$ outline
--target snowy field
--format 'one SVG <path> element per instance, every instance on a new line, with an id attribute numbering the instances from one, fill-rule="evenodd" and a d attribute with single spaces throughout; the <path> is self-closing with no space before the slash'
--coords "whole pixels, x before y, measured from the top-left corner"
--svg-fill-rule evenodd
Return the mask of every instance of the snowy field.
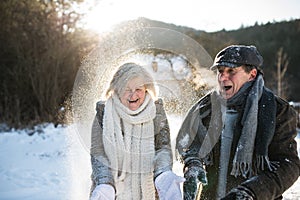
<path id="1" fill-rule="evenodd" d="M 90 167 L 89 154 L 80 141 L 78 134 L 73 126 L 65 127 L 59 126 L 55 128 L 52 124 L 48 124 L 35 127 L 35 130 L 12 130 L 0 133 L 0 200 L 84 200 L 88 198 L 90 183 L 90 175 L 91 171 Z M 300 199 L 300 178 L 284 195 L 284 199 L 289 200 L 296 199 Z M 181 121 L 181 119 L 169 116 L 173 145 L 176 132 Z M 174 162 L 174 171 L 180 175 L 181 170 L 179 164 Z M 300 150 L 299 145 L 300 139 L 299 134 L 297 138 L 298 146 L 298 151 Z"/>

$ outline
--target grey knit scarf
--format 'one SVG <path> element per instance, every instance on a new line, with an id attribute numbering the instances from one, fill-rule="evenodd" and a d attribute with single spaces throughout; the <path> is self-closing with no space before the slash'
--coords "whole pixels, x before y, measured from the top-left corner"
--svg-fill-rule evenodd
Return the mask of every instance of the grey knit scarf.
<path id="1" fill-rule="evenodd" d="M 275 128 L 276 108 L 274 96 L 268 95 L 268 97 L 262 96 L 264 88 L 264 81 L 262 76 L 260 73 L 254 81 L 245 83 L 238 93 L 227 101 L 223 101 L 218 95 L 217 99 L 223 104 L 225 103 L 227 107 L 240 106 L 244 107 L 241 121 L 242 129 L 240 137 L 236 148 L 232 165 L 231 175 L 236 177 L 240 175 L 244 177 L 251 177 L 253 174 L 253 169 L 256 171 L 264 170 L 265 164 L 271 172 L 277 166 L 268 160 L 268 146 L 274 134 Z M 255 162 L 256 164 L 253 168 L 252 163 L 254 148 L 256 153 L 256 158 Z M 256 134 L 260 134 L 258 138 Z M 259 142 L 264 141 L 266 142 Z"/>
<path id="2" fill-rule="evenodd" d="M 247 95 L 244 111 L 241 122 L 243 128 L 242 129 L 241 135 L 238 143 L 233 161 L 233 164 L 231 174 L 235 176 L 242 175 L 243 177 L 247 177 L 247 175 L 252 176 L 252 161 L 254 148 L 257 129 L 258 121 L 258 107 L 259 101 L 262 95 L 264 84 L 263 78 L 260 74 L 254 82 L 253 85 Z M 238 103 L 244 100 L 243 93 L 235 96 L 228 100 L 227 107 Z M 246 91 L 249 86 L 246 83 Z"/>

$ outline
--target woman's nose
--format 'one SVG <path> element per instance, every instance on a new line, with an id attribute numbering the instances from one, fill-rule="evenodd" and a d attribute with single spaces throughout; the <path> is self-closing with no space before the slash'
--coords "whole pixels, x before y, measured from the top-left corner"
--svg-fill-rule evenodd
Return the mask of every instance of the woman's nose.
<path id="1" fill-rule="evenodd" d="M 130 90 L 129 95 L 129 96 L 131 99 L 134 95 L 135 97 L 136 91 L 137 90 Z"/>

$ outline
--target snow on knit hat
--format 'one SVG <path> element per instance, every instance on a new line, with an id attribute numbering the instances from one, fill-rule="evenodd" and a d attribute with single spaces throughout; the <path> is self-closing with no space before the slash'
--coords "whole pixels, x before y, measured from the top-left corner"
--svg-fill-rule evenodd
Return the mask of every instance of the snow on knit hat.
<path id="1" fill-rule="evenodd" d="M 254 66 L 258 69 L 263 63 L 263 59 L 259 52 L 258 51 L 255 46 L 251 45 L 252 46 L 238 45 L 231 45 L 221 50 L 216 56 L 213 64 L 210 69 L 214 70 L 219 66 L 221 66 L 232 67 L 232 68 L 241 66 L 242 65 L 247 65 Z"/>

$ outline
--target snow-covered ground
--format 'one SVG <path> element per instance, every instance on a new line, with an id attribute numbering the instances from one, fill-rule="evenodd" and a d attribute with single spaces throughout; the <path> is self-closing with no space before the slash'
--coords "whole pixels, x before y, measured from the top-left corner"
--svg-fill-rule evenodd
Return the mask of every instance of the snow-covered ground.
<path id="1" fill-rule="evenodd" d="M 82 144 L 74 126 L 62 127 L 63 126 L 54 127 L 52 123 L 35 127 L 35 130 L 12 130 L 0 133 L 0 200 L 83 200 L 88 199 L 90 183 L 90 175 L 91 171 L 90 167 L 89 154 Z M 300 199 L 300 178 L 284 195 L 284 199 Z M 173 145 L 181 119 L 169 115 Z M 174 171 L 180 175 L 181 170 L 179 165 L 176 161 L 174 164 Z M 299 144 L 300 138 L 298 134 L 297 140 Z"/>

